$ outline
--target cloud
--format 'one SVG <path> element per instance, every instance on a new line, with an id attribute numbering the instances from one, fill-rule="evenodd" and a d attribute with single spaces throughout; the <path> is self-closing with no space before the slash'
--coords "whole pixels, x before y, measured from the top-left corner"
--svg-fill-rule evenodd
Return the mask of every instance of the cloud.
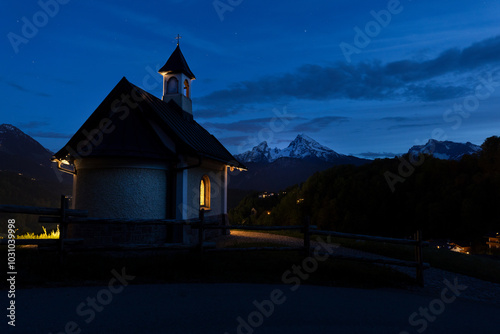
<path id="1" fill-rule="evenodd" d="M 221 138 L 220 139 L 223 144 L 229 146 L 233 146 L 246 145 L 249 141 L 249 139 L 253 139 L 248 135 L 243 135 L 245 136 L 232 136 Z M 231 152 L 235 154 L 237 154 L 242 152 Z"/>
<path id="2" fill-rule="evenodd" d="M 293 129 L 291 122 L 297 122 L 307 120 L 306 118 L 298 116 L 292 113 L 288 113 L 285 106 L 282 111 L 275 108 L 272 112 L 273 116 L 248 119 L 225 123 L 219 122 L 206 122 L 201 124 L 208 129 L 214 129 L 226 131 L 239 131 L 249 133 L 257 133 L 262 130 L 266 129 L 273 132 L 281 132 L 287 129 Z"/>
<path id="3" fill-rule="evenodd" d="M 56 132 L 37 131 L 35 132 L 29 132 L 29 135 L 33 137 L 49 138 L 62 139 L 68 139 L 72 137 L 72 135 Z"/>
<path id="4" fill-rule="evenodd" d="M 230 115 L 236 113 L 235 111 L 231 112 L 233 111 L 226 109 L 206 108 L 204 109 L 200 109 L 196 110 L 196 117 L 199 118 L 213 118 L 229 116 Z"/>
<path id="5" fill-rule="evenodd" d="M 318 117 L 307 121 L 301 124 L 299 124 L 294 127 L 294 131 L 301 132 L 317 131 L 329 126 L 330 124 L 335 123 L 339 124 L 350 120 L 350 118 L 341 116 L 326 116 L 322 117 Z"/>
<path id="6" fill-rule="evenodd" d="M 259 118 L 243 120 L 238 121 L 229 123 L 225 123 L 209 122 L 204 123 L 203 126 L 209 129 L 213 129 L 229 131 L 240 131 L 244 132 L 255 133 L 269 126 L 270 122 L 274 119 L 271 117 L 266 117 L 264 118 Z"/>
<path id="7" fill-rule="evenodd" d="M 380 119 L 380 120 L 387 121 L 396 122 L 400 122 L 412 120 L 410 118 L 406 117 L 385 117 Z"/>
<path id="8" fill-rule="evenodd" d="M 197 108 L 196 113 L 196 118 L 202 118 L 206 119 L 213 118 L 220 118 L 240 114 L 244 114 L 249 115 L 256 114 L 262 111 L 267 111 L 276 108 L 274 104 L 271 106 L 264 104 L 256 103 L 252 105 L 244 105 L 231 103 L 225 104 L 222 103 L 206 108 Z M 200 105 L 199 99 L 195 99 L 193 103 L 197 105 Z"/>
<path id="9" fill-rule="evenodd" d="M 363 152 L 365 153 L 360 153 L 355 155 L 360 156 L 368 159 L 387 158 L 393 158 L 399 154 L 397 154 L 389 152 Z"/>
<path id="10" fill-rule="evenodd" d="M 471 45 L 463 49 L 454 48 L 446 50 L 434 58 L 420 61 L 405 59 L 384 64 L 379 61 L 365 62 L 354 64 L 338 63 L 326 66 L 306 64 L 291 72 L 266 76 L 257 80 L 236 82 L 225 89 L 215 91 L 197 100 L 207 108 L 215 106 L 225 109 L 228 114 L 233 113 L 240 105 L 268 102 L 274 102 L 290 99 L 319 100 L 347 99 L 356 100 L 409 100 L 434 101 L 455 98 L 464 95 L 475 88 L 454 83 L 454 76 L 500 62 L 500 35 Z M 452 78 L 443 79 L 446 74 Z"/>
<path id="11" fill-rule="evenodd" d="M 437 123 L 428 123 L 424 124 L 420 123 L 410 124 L 398 124 L 388 127 L 387 130 L 396 130 L 406 128 L 422 128 L 434 126 L 438 126 L 442 124 L 443 123 L 439 123 L 435 122 Z"/>
<path id="12" fill-rule="evenodd" d="M 104 11 L 109 15 L 122 19 L 126 19 L 127 22 L 146 32 L 146 36 L 157 36 L 163 40 L 167 36 L 172 36 L 171 44 L 175 46 L 173 38 L 174 34 L 179 33 L 179 24 L 172 20 L 165 20 L 164 14 L 160 12 L 154 13 L 149 13 L 139 10 L 133 10 L 129 9 L 125 6 L 106 3 L 98 3 L 98 9 Z M 204 39 L 199 37 L 200 35 L 196 30 L 192 30 L 191 25 L 187 24 L 182 26 L 182 35 L 181 44 L 184 45 L 184 43 L 194 47 L 221 55 L 225 54 L 221 47 L 220 43 L 216 43 L 211 39 Z M 186 3 L 185 0 L 169 0 L 170 5 Z M 116 35 L 116 29 L 111 32 Z M 191 5 L 186 4 L 186 8 Z"/>
<path id="13" fill-rule="evenodd" d="M 224 117 L 241 113 L 245 112 L 242 110 L 241 106 L 237 106 L 233 105 L 234 106 L 228 106 L 224 107 L 220 106 L 216 108 L 207 108 L 197 109 L 196 112 L 196 117 L 199 118 L 213 118 Z M 193 102 L 198 105 L 198 99 Z M 245 107 L 246 110 L 249 107 Z"/>
<path id="14" fill-rule="evenodd" d="M 48 126 L 49 124 L 48 122 L 40 121 L 30 121 L 26 122 L 20 122 L 16 123 L 16 126 L 20 128 L 27 129 L 39 128 L 40 127 Z"/>
<path id="15" fill-rule="evenodd" d="M 408 85 L 406 89 L 407 96 L 412 96 L 417 99 L 423 101 L 438 101 L 467 95 L 469 89 L 464 87 L 446 85 L 446 86 L 435 83 L 430 83 L 423 85 Z"/>
<path id="16" fill-rule="evenodd" d="M 43 92 L 31 90 L 20 85 L 16 83 L 11 81 L 7 81 L 6 84 L 22 92 L 23 92 L 39 96 L 44 97 L 51 97 L 52 95 Z"/>

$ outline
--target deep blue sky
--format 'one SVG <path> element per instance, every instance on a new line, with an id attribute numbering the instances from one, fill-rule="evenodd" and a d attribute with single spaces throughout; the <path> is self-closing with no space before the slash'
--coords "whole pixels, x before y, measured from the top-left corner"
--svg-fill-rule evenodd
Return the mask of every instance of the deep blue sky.
<path id="1" fill-rule="evenodd" d="M 0 123 L 14 124 L 53 151 L 60 149 L 124 75 L 133 83 L 161 98 L 161 76 L 155 71 L 165 63 L 175 47 L 175 35 L 182 34 L 181 49 L 196 77 L 192 89 L 195 119 L 216 136 L 235 155 L 267 139 L 271 146 L 283 147 L 301 132 L 340 153 L 374 158 L 406 152 L 412 145 L 424 143 L 431 137 L 480 144 L 489 136 L 500 134 L 500 2 L 469 0 L 442 1 L 406 0 L 376 1 L 328 0 L 290 1 L 233 0 L 93 1 L 60 0 L 59 8 L 44 17 L 39 1 L 4 1 L 0 17 L 2 30 L 0 87 L 2 92 Z M 22 27 L 35 21 L 39 26 L 35 33 Z M 355 27 L 369 34 L 364 38 L 356 37 Z M 346 57 L 341 47 L 358 49 Z M 372 11 L 381 15 L 377 24 Z"/>

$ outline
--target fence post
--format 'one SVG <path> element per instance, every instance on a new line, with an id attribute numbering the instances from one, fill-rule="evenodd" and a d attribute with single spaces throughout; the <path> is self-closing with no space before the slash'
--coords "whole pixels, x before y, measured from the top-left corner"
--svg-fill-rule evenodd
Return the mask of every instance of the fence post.
<path id="1" fill-rule="evenodd" d="M 304 232 L 303 230 L 304 238 L 304 252 L 306 257 L 308 257 L 311 255 L 310 238 L 310 217 L 308 216 L 307 215 L 305 219 Z"/>
<path id="2" fill-rule="evenodd" d="M 424 287 L 423 265 L 423 261 L 422 242 L 422 232 L 421 230 L 417 230 L 416 235 L 416 241 L 417 241 L 415 249 L 416 272 L 416 279 L 418 284 L 422 287 Z"/>
<path id="3" fill-rule="evenodd" d="M 198 238 L 198 250 L 201 255 L 203 252 L 203 244 L 204 230 L 203 226 L 204 222 L 204 215 L 205 211 L 204 209 L 200 209 L 199 214 L 199 219 Z"/>
<path id="4" fill-rule="evenodd" d="M 65 262 L 65 259 L 64 240 L 66 238 L 67 226 L 68 222 L 67 221 L 66 210 L 69 209 L 69 203 L 68 199 L 65 195 L 61 195 L 61 199 L 60 220 L 59 228 L 60 232 L 59 243 L 58 247 L 60 263 L 62 266 Z"/>

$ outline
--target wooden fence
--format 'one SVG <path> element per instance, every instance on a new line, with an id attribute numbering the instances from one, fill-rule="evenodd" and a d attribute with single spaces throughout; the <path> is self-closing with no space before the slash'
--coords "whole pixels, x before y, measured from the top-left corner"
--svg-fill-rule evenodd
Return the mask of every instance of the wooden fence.
<path id="1" fill-rule="evenodd" d="M 390 265 L 413 267 L 416 269 L 416 278 L 417 282 L 420 286 L 424 286 L 424 270 L 431 266 L 423 261 L 423 253 L 422 248 L 430 244 L 422 240 L 422 232 L 418 230 L 415 234 L 414 239 L 401 239 L 348 233 L 344 233 L 332 231 L 317 230 L 315 226 L 310 225 L 310 221 L 308 217 L 303 226 L 260 226 L 238 225 L 218 226 L 202 225 L 193 225 L 194 228 L 199 228 L 200 235 L 203 235 L 203 230 L 208 229 L 235 230 L 256 230 L 265 231 L 288 230 L 298 230 L 303 232 L 303 247 L 263 247 L 241 248 L 232 248 L 210 249 L 206 251 L 211 252 L 244 251 L 250 251 L 273 250 L 277 251 L 292 250 L 298 250 L 303 251 L 305 256 L 311 256 L 311 236 L 316 235 L 322 235 L 355 240 L 362 240 L 386 243 L 415 246 L 415 261 L 409 261 L 387 258 L 373 258 L 353 256 L 346 256 L 333 254 L 329 254 L 329 258 L 335 258 L 339 259 Z M 199 238 L 197 247 L 201 253 L 204 251 L 203 246 L 203 239 Z"/>
<path id="2" fill-rule="evenodd" d="M 67 197 L 61 196 L 61 208 L 50 208 L 4 205 L 0 205 L 0 212 L 39 215 L 39 223 L 59 223 L 60 238 L 52 240 L 42 239 L 16 239 L 16 245 L 56 245 L 62 264 L 68 250 L 66 246 L 81 244 L 83 239 L 66 239 L 67 226 L 72 223 L 99 224 L 105 223 L 112 224 L 136 224 L 159 225 L 188 225 L 198 230 L 198 243 L 194 245 L 172 245 L 128 248 L 116 246 L 111 246 L 96 248 L 85 248 L 89 250 L 95 250 L 160 249 L 196 249 L 201 255 L 205 252 L 230 252 L 253 251 L 301 251 L 306 256 L 311 256 L 311 236 L 319 235 L 358 240 L 363 240 L 413 246 L 415 247 L 415 261 L 408 261 L 386 258 L 377 258 L 357 257 L 328 254 L 333 258 L 381 264 L 412 267 L 416 268 L 416 279 L 419 286 L 424 286 L 424 270 L 431 266 L 423 261 L 422 247 L 428 246 L 428 242 L 423 241 L 421 231 L 417 231 L 414 239 L 402 239 L 318 230 L 306 218 L 304 226 L 279 226 L 219 225 L 206 223 L 202 209 L 198 219 L 184 220 L 160 219 L 105 219 L 88 217 L 88 212 L 84 210 L 74 210 L 68 208 L 69 201 Z M 208 248 L 204 238 L 204 230 L 215 230 L 254 230 L 263 231 L 294 230 L 303 231 L 303 247 L 257 247 L 235 248 Z M 7 240 L 0 238 L 0 244 L 5 244 Z"/>

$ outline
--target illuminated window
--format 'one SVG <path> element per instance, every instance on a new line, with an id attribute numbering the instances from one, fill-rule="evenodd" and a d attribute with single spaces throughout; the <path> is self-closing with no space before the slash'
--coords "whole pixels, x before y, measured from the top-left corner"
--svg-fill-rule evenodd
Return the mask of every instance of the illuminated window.
<path id="1" fill-rule="evenodd" d="M 178 93 L 178 79 L 175 77 L 171 77 L 167 82 L 167 93 L 170 94 L 174 94 Z"/>
<path id="2" fill-rule="evenodd" d="M 207 175 L 204 175 L 201 180 L 200 183 L 200 208 L 209 209 L 210 209 L 210 181 Z"/>
<path id="3" fill-rule="evenodd" d="M 184 93 L 186 97 L 190 98 L 190 89 L 188 80 L 186 79 L 184 82 Z"/>

